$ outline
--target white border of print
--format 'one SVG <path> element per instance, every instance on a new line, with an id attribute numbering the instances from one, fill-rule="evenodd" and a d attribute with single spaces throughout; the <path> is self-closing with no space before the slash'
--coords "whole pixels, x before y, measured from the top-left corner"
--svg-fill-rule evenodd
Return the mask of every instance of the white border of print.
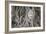
<path id="1" fill-rule="evenodd" d="M 9 6 L 9 31 L 16 31 L 27 30 L 36 30 L 43 29 L 43 6 L 42 5 L 38 5 L 28 4 L 16 4 L 10 3 Z M 11 6 L 26 6 L 37 7 L 41 7 L 41 27 L 30 27 L 22 28 L 24 27 L 20 28 L 11 28 L 11 8 L 12 10 Z"/>

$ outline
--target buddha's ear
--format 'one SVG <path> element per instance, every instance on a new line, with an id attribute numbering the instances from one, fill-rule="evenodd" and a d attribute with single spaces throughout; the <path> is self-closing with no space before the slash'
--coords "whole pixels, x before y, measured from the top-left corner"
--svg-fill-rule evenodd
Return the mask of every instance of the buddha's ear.
<path id="1" fill-rule="evenodd" d="M 35 8 L 33 6 L 32 9 L 34 15 L 35 17 Z"/>

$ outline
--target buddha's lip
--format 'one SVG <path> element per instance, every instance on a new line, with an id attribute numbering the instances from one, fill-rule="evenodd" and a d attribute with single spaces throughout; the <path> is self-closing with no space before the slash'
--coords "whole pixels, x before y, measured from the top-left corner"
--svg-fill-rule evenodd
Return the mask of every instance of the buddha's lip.
<path id="1" fill-rule="evenodd" d="M 32 15 L 27 15 L 30 16 L 34 16 Z"/>

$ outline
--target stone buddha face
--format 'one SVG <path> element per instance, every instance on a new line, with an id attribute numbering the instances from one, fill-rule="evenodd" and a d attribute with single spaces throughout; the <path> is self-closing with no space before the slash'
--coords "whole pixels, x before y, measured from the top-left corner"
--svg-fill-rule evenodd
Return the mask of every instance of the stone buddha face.
<path id="1" fill-rule="evenodd" d="M 31 9 L 29 9 L 28 16 L 29 19 L 33 19 L 35 14 L 35 11 Z"/>

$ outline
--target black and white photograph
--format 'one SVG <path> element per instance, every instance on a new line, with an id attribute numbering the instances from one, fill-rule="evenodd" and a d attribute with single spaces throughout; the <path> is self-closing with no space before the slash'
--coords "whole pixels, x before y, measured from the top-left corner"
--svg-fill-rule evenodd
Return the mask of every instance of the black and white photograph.
<path id="1" fill-rule="evenodd" d="M 38 5 L 40 4 L 36 5 L 38 4 L 18 4 L 10 3 L 9 6 L 9 31 L 19 31 L 24 30 L 22 31 L 29 30 L 36 30 L 43 29 L 43 5 Z"/>
<path id="2" fill-rule="evenodd" d="M 17 26 L 17 28 L 24 27 L 40 27 L 41 26 L 40 23 L 40 18 L 41 20 L 40 15 L 40 7 L 34 7 L 22 6 L 12 6 L 12 8 L 11 15 L 12 15 L 11 19 L 13 20 L 11 22 L 12 26 L 11 24 L 12 28 L 16 28 Z"/>

